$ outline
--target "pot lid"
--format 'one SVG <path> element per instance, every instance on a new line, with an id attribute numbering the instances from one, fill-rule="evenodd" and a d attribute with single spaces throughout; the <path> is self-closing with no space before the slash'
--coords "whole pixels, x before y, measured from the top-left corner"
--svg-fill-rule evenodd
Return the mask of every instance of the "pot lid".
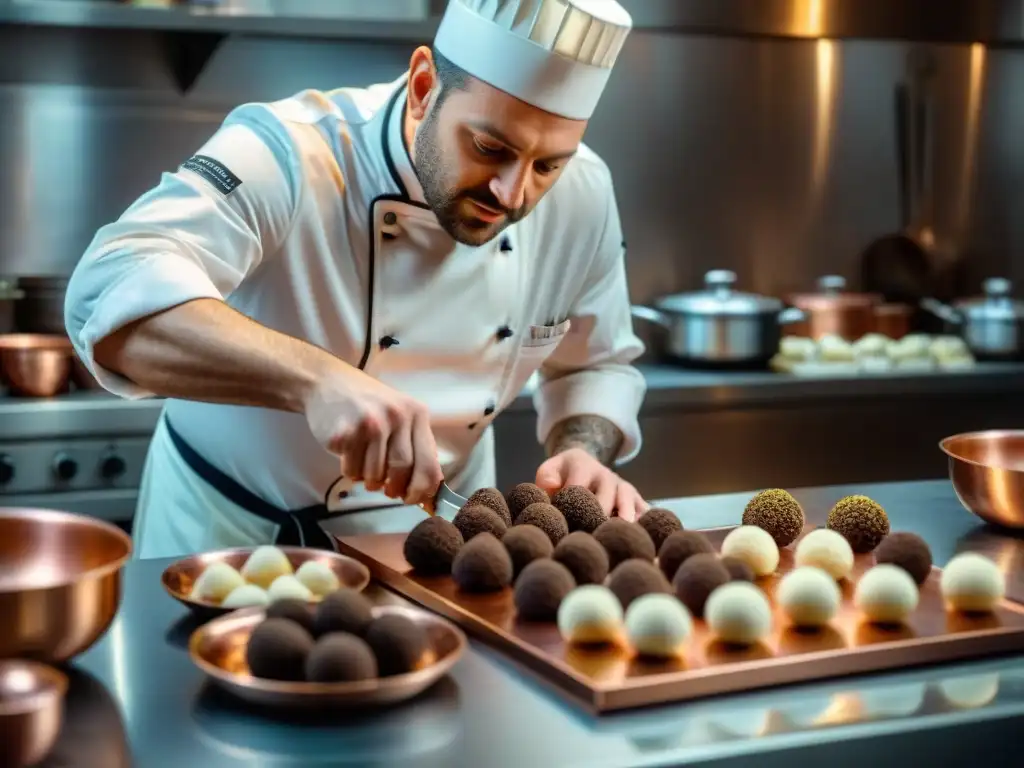
<path id="1" fill-rule="evenodd" d="M 713 316 L 736 316 L 757 315 L 779 312 L 782 308 L 782 302 L 776 298 L 740 292 L 733 289 L 738 276 L 733 272 L 728 270 L 712 270 L 705 274 L 705 289 L 697 292 L 676 294 L 660 298 L 656 304 L 659 309 L 669 312 Z"/>
<path id="2" fill-rule="evenodd" d="M 1013 320 L 1024 318 L 1024 303 L 1012 298 L 1012 284 L 1005 278 L 997 277 L 985 280 L 983 284 L 983 296 L 976 298 L 963 300 L 957 303 L 957 308 L 967 317 L 973 320 Z"/>

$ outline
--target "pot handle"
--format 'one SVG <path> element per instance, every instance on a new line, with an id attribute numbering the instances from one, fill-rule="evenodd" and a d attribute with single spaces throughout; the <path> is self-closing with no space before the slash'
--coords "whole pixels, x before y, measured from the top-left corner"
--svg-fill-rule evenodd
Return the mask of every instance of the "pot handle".
<path id="1" fill-rule="evenodd" d="M 778 318 L 778 325 L 787 325 L 802 322 L 807 319 L 807 313 L 796 307 L 789 307 L 779 311 Z"/>
<path id="2" fill-rule="evenodd" d="M 641 305 L 631 305 L 630 309 L 632 317 L 640 319 L 659 326 L 667 330 L 671 330 L 672 324 L 669 318 L 663 312 L 647 306 Z"/>
<path id="3" fill-rule="evenodd" d="M 932 298 L 922 298 L 919 305 L 925 310 L 948 323 L 955 325 L 961 325 L 963 321 L 962 315 L 956 310 Z"/>

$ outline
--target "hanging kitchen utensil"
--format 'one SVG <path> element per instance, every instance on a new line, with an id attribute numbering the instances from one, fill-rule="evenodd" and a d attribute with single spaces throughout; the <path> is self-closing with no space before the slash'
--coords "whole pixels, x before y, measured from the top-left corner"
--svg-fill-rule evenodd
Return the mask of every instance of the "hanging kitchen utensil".
<path id="1" fill-rule="evenodd" d="M 803 320 L 804 316 L 800 310 L 784 307 L 783 302 L 776 298 L 740 292 L 733 289 L 737 279 L 736 273 L 726 270 L 712 270 L 705 274 L 705 290 L 662 297 L 649 306 L 633 305 L 631 309 L 633 316 L 661 327 L 666 331 L 665 342 L 659 351 L 664 357 L 689 365 L 704 367 L 764 367 L 778 351 L 783 325 Z"/>
<path id="2" fill-rule="evenodd" d="M 847 292 L 845 278 L 838 275 L 827 275 L 818 280 L 819 292 L 798 294 L 788 297 L 788 303 L 802 310 L 807 318 L 804 325 L 791 331 L 792 335 L 805 336 L 815 339 L 833 335 L 852 342 L 875 330 L 875 308 L 883 302 L 880 294 Z"/>
<path id="3" fill-rule="evenodd" d="M 922 307 L 958 330 L 971 351 L 977 358 L 989 360 L 1014 360 L 1024 358 L 1024 302 L 1012 299 L 1012 286 L 1009 280 L 999 277 L 988 279 L 983 283 L 983 297 L 961 300 L 952 307 L 931 297 L 921 300 Z"/>

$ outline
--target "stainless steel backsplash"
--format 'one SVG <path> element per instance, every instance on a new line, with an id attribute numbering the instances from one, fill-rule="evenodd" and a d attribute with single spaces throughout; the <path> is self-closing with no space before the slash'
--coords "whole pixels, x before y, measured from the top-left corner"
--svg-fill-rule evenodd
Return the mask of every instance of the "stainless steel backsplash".
<path id="1" fill-rule="evenodd" d="M 704 271 L 718 267 L 737 270 L 742 288 L 774 294 L 811 286 L 817 275 L 840 272 L 857 282 L 859 253 L 873 238 L 901 227 L 893 91 L 903 77 L 911 43 L 864 41 L 794 41 L 697 37 L 638 31 L 632 37 L 586 138 L 613 168 L 629 246 L 629 273 L 634 301 L 699 285 Z M 134 198 L 198 148 L 231 106 L 247 101 L 276 99 L 308 87 L 359 86 L 396 77 L 408 62 L 409 44 L 233 37 L 224 42 L 188 96 L 179 96 L 163 59 L 153 54 L 159 38 L 136 32 L 134 44 L 103 45 L 104 32 L 66 33 L 66 44 L 55 46 L 53 33 L 36 41 L 28 28 L 3 36 L 0 51 L 0 274 L 58 274 L 70 272 L 98 226 L 117 217 Z M 1024 52 L 970 46 L 927 46 L 936 66 L 935 179 L 936 232 L 969 266 L 964 290 L 975 291 L 982 277 L 997 273 L 1020 279 L 1023 262 L 1012 257 L 1024 248 Z"/>

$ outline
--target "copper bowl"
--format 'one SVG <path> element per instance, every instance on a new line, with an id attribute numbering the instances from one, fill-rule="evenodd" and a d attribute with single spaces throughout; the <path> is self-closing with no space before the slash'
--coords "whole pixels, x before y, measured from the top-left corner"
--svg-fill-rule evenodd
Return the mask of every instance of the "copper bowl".
<path id="1" fill-rule="evenodd" d="M 51 510 L 0 508 L 0 658 L 20 657 L 59 664 L 88 649 L 101 637 L 111 624 L 120 604 L 122 570 L 132 551 L 131 539 L 116 526 L 85 516 Z"/>
<path id="2" fill-rule="evenodd" d="M 0 375 L 14 394 L 32 397 L 50 397 L 66 390 L 69 384 L 72 368 L 73 346 L 67 337 L 56 335 L 29 334 L 0 335 Z"/>
<path id="3" fill-rule="evenodd" d="M 949 474 L 954 490 L 964 507 L 989 523 L 1013 529 L 1024 529 L 1024 431 L 992 430 L 955 435 L 940 441 L 940 448 L 948 457 Z"/>
<path id="4" fill-rule="evenodd" d="M 68 685 L 68 678 L 61 672 L 42 663 L 12 659 L 0 661 L 0 765 L 7 766 L 36 765 L 51 752 L 61 728 L 64 698 Z"/>

